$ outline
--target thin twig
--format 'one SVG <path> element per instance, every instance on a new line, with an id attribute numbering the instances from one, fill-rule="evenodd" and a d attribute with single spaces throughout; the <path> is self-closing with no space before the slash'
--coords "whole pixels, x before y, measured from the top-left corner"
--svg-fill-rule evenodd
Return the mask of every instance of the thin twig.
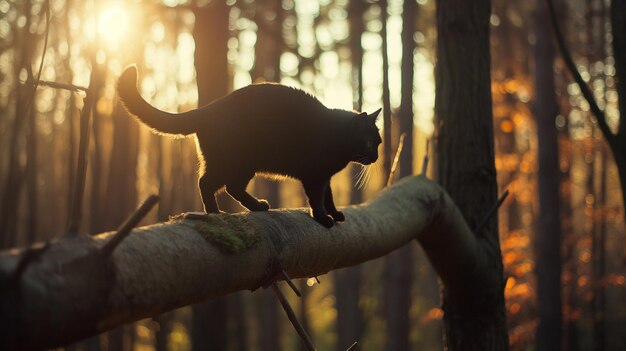
<path id="1" fill-rule="evenodd" d="M 401 153 L 403 149 L 404 140 L 407 134 L 403 133 L 401 133 L 399 141 L 398 146 L 392 165 L 388 178 L 386 185 L 386 186 L 390 186 L 392 182 L 399 163 Z"/>
<path id="2" fill-rule="evenodd" d="M 150 195 L 140 206 L 120 227 L 117 231 L 102 248 L 101 250 L 104 256 L 109 256 L 122 241 L 129 235 L 131 231 L 145 216 L 159 200 L 158 195 Z"/>
<path id="3" fill-rule="evenodd" d="M 299 290 L 292 281 L 286 270 L 282 269 L 282 273 L 283 277 L 288 284 L 297 296 L 300 297 L 302 296 L 300 291 Z"/>
<path id="4" fill-rule="evenodd" d="M 41 80 L 39 82 L 39 86 L 44 86 L 57 89 L 69 90 L 70 91 L 76 92 L 80 91 L 87 92 L 88 88 L 85 87 L 72 84 L 58 82 Z"/>
<path id="5" fill-rule="evenodd" d="M 316 350 L 308 334 L 304 329 L 298 320 L 293 310 L 284 296 L 280 290 L 276 283 L 272 283 L 271 286 L 274 292 L 286 313 L 288 318 L 296 330 L 305 345 L 309 351 L 314 351 Z"/>
<path id="6" fill-rule="evenodd" d="M 430 143 L 430 139 L 427 139 L 426 142 L 426 148 L 424 157 L 423 161 L 422 170 L 422 175 L 426 175 L 427 169 L 428 169 L 429 159 L 429 153 Z"/>
<path id="7" fill-rule="evenodd" d="M 355 341 L 346 351 L 355 351 L 357 350 L 358 342 Z"/>
<path id="8" fill-rule="evenodd" d="M 502 204 L 506 198 L 509 194 L 509 190 L 507 188 L 495 204 L 492 206 L 487 214 L 473 232 L 477 235 L 478 235 L 482 229 L 488 222 Z"/>
<path id="9" fill-rule="evenodd" d="M 591 110 L 597 121 L 601 131 L 607 141 L 611 147 L 612 151 L 616 149 L 616 137 L 611 131 L 606 121 L 605 115 L 598 105 L 596 100 L 592 92 L 580 74 L 572 57 L 565 44 L 565 40 L 561 31 L 555 9 L 552 0 L 546 0 L 548 7 L 555 36 L 557 43 L 565 64 L 579 87 L 583 96 L 588 103 Z"/>

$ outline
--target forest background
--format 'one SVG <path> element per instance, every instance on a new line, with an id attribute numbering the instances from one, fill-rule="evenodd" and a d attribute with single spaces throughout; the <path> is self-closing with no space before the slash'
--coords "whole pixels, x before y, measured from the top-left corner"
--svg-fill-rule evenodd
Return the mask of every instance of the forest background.
<path id="1" fill-rule="evenodd" d="M 131 62 L 139 65 L 141 94 L 158 108 L 170 111 L 187 111 L 252 82 L 277 81 L 309 91 L 330 107 L 370 111 L 385 107 L 380 126 L 386 137 L 382 158 L 369 171 L 370 177 L 362 189 L 355 186 L 360 169 L 351 166 L 332 180 L 338 205 L 356 204 L 371 198 L 384 188 L 401 133 L 409 133 L 401 163 L 414 165 L 402 175 L 420 172 L 428 140 L 436 144 L 434 65 L 436 61 L 436 3 L 432 0 L 409 1 L 391 0 L 146 1 L 60 0 L 0 1 L 0 7 L 0 246 L 8 248 L 54 239 L 77 222 L 79 232 L 94 233 L 115 229 L 149 193 L 160 194 L 158 209 L 147 216 L 144 224 L 167 220 L 170 215 L 202 208 L 197 189 L 195 146 L 192 139 L 171 139 L 155 136 L 127 115 L 116 96 L 115 83 L 122 69 Z M 616 350 L 626 348 L 626 310 L 624 216 L 620 184 L 614 160 L 578 86 L 572 82 L 561 59 L 553 60 L 554 89 L 558 110 L 554 123 L 558 134 L 561 243 L 563 348 L 569 350 Z M 538 126 L 534 114 L 536 103 L 537 41 L 554 36 L 540 10 L 543 1 L 491 1 L 491 67 L 496 159 L 500 192 L 508 188 L 510 195 L 499 211 L 499 227 L 507 282 L 505 292 L 511 350 L 533 350 L 539 318 L 536 275 L 537 229 L 540 213 L 538 177 Z M 405 291 L 410 298 L 408 339 L 413 350 L 441 350 L 441 317 L 437 279 L 420 247 L 412 243 L 400 258 L 385 258 L 320 277 L 321 285 L 313 279 L 300 281 L 305 296 L 291 301 L 319 349 L 344 349 L 356 340 L 364 350 L 383 350 L 389 339 L 401 339 L 402 329 L 388 328 L 388 319 L 402 306 L 387 302 L 393 291 Z M 269 291 L 242 292 L 129 325 L 69 347 L 92 350 L 196 350 L 216 339 L 227 350 L 293 350 L 301 345 Z M 575 0 L 557 4 L 557 14 L 575 62 L 613 129 L 618 127 L 619 113 L 608 0 Z M 251 192 L 270 200 L 274 207 L 304 207 L 305 198 L 299 183 L 255 180 Z M 81 137 L 83 126 L 89 126 L 85 187 L 79 223 L 72 212 Z M 413 77 L 408 128 L 400 106 L 403 95 L 401 80 Z M 243 210 L 225 195 L 218 200 L 229 212 Z M 409 64 L 402 61 L 411 52 Z"/>

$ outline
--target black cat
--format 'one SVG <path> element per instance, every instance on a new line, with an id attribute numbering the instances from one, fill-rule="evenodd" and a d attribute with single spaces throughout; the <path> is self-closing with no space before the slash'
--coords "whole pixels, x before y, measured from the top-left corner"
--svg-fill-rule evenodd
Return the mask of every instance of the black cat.
<path id="1" fill-rule="evenodd" d="M 335 221 L 343 221 L 346 217 L 335 207 L 330 185 L 330 178 L 352 161 L 367 165 L 377 161 L 378 149 L 381 139 L 375 123 L 380 110 L 370 114 L 327 108 L 314 97 L 298 89 L 272 83 L 251 85 L 235 91 L 228 95 L 198 109 L 178 114 L 161 111 L 147 103 L 140 95 L 137 89 L 137 68 L 129 65 L 122 74 L 118 83 L 118 93 L 128 111 L 159 134 L 184 136 L 195 133 L 200 162 L 199 183 L 205 211 L 209 213 L 219 212 L 214 193 L 225 187 L 230 195 L 251 211 L 265 211 L 270 207 L 267 201 L 257 199 L 246 192 L 246 186 L 255 175 L 284 176 L 295 178 L 301 181 L 307 194 L 314 219 L 330 229 Z"/>

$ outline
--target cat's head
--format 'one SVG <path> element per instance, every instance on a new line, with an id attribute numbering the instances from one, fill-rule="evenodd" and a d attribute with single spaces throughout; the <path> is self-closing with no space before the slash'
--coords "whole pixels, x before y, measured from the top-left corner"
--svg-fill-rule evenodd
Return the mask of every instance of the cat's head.
<path id="1" fill-rule="evenodd" d="M 366 165 L 374 163 L 378 158 L 378 148 L 382 141 L 376 123 L 378 117 L 381 110 L 380 109 L 370 114 L 363 112 L 355 116 L 353 122 L 353 131 L 351 143 L 352 149 L 351 161 Z"/>

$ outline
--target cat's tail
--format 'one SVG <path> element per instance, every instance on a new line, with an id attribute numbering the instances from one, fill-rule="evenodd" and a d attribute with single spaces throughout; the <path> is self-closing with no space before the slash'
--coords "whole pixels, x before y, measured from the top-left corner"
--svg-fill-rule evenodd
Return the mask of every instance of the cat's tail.
<path id="1" fill-rule="evenodd" d="M 127 111 L 149 127 L 155 132 L 159 134 L 165 134 L 177 136 L 185 136 L 196 132 L 197 121 L 200 117 L 197 109 L 188 112 L 177 114 L 170 113 L 157 109 L 144 100 L 140 94 L 137 87 L 137 69 L 134 64 L 125 68 L 118 81 L 117 90 L 120 98 Z"/>

